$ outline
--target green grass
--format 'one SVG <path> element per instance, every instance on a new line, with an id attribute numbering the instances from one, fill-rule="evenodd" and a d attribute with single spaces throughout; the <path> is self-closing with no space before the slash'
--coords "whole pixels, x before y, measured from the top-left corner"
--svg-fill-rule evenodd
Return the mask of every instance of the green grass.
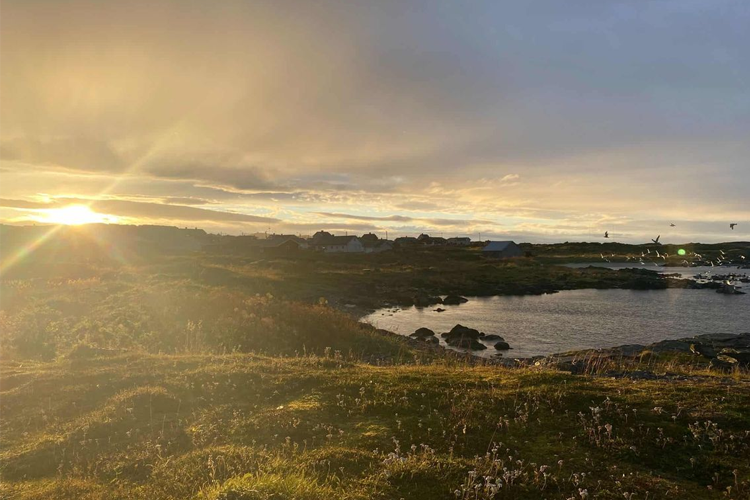
<path id="1" fill-rule="evenodd" d="M 376 366 L 329 356 L 270 357 L 250 354 L 212 355 L 169 355 L 125 354 L 40 362 L 2 362 L 3 439 L 0 448 L 4 494 L 13 498 L 202 498 L 206 499 L 435 498 L 458 498 L 576 498 L 584 488 L 592 498 L 619 498 L 633 492 L 640 498 L 721 498 L 730 486 L 732 498 L 747 498 L 750 491 L 750 387 L 748 378 L 697 377 L 681 381 L 630 381 L 571 375 L 544 369 L 515 369 L 442 363 Z M 503 486 L 492 496 L 497 480 Z"/>

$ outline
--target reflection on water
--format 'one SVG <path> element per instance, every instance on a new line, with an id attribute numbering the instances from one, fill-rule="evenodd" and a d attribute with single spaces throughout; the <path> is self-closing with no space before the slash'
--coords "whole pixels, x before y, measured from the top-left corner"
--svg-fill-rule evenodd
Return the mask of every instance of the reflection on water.
<path id="1" fill-rule="evenodd" d="M 382 309 L 362 319 L 378 327 L 405 335 L 410 334 L 420 327 L 427 327 L 438 333 L 448 331 L 457 323 L 501 336 L 514 348 L 502 355 L 509 357 L 528 357 L 577 349 L 610 347 L 626 344 L 645 344 L 706 333 L 741 333 L 750 331 L 750 295 L 723 295 L 710 290 L 690 290 L 674 289 L 645 291 L 627 290 L 587 290 L 568 291 L 542 296 L 510 296 L 473 298 L 467 303 L 456 306 L 440 306 L 447 310 L 440 313 L 434 311 L 435 307 L 428 308 Z M 489 349 L 475 352 L 478 356 L 491 357 L 498 352 L 488 343 Z"/>

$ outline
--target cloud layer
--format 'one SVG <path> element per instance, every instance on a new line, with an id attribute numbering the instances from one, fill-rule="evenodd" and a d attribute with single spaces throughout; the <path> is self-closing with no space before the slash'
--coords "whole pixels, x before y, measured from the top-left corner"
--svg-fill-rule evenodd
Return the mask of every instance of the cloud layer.
<path id="1" fill-rule="evenodd" d="M 28 202 L 63 203 L 70 199 L 96 200 L 96 208 L 140 220 L 197 224 L 234 232 L 265 229 L 350 228 L 399 232 L 444 231 L 451 234 L 517 234 L 529 239 L 595 239 L 607 230 L 635 242 L 661 230 L 665 221 L 680 221 L 671 238 L 717 240 L 750 236 L 750 140 L 750 33 L 750 10 L 744 1 L 686 0 L 567 2 L 452 2 L 224 1 L 219 4 L 203 0 L 108 2 L 89 0 L 5 0 L 0 21 L 1 92 L 0 123 L 0 197 Z M 30 207 L 0 207 L 0 219 L 20 224 Z M 747 232 L 727 232 L 729 222 L 740 222 Z"/>

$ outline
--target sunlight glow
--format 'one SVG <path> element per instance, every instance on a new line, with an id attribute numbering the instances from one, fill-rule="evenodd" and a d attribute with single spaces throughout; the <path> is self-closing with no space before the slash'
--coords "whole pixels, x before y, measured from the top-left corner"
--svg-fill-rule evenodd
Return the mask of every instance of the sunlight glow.
<path id="1" fill-rule="evenodd" d="M 41 210 L 42 216 L 34 219 L 39 222 L 69 225 L 79 225 L 93 223 L 113 223 L 118 221 L 117 217 L 109 215 L 101 214 L 95 212 L 85 205 L 72 205 L 57 209 Z"/>

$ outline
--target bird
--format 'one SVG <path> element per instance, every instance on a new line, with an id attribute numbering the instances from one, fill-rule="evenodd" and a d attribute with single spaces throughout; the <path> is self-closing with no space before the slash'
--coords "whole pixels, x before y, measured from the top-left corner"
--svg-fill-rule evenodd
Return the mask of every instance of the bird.
<path id="1" fill-rule="evenodd" d="M 735 226 L 739 224 L 736 223 L 730 223 L 730 229 L 733 230 L 734 230 Z"/>
<path id="2" fill-rule="evenodd" d="M 660 235 L 658 235 L 656 239 L 652 239 L 651 241 L 655 244 L 661 244 L 659 243 L 660 237 Z"/>
<path id="3" fill-rule="evenodd" d="M 676 227 L 676 226 L 673 222 L 672 224 L 671 222 L 670 227 Z"/>
<path id="4" fill-rule="evenodd" d="M 609 238 L 609 234 L 608 231 L 605 231 L 604 236 L 604 238 Z"/>

